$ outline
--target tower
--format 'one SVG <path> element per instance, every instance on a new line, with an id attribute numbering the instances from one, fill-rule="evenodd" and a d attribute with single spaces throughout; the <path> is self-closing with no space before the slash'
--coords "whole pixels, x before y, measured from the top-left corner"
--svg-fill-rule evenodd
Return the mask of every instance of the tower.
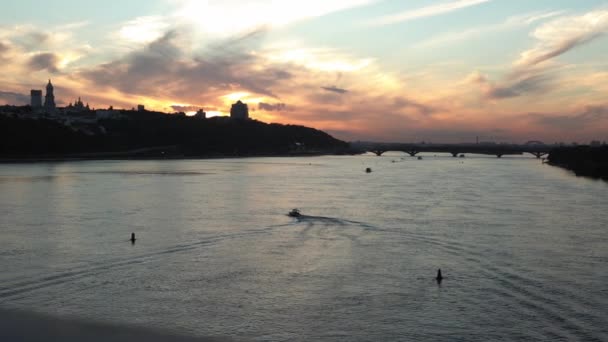
<path id="1" fill-rule="evenodd" d="M 248 105 L 239 100 L 238 102 L 232 105 L 230 113 L 230 117 L 233 119 L 245 120 L 249 118 Z"/>
<path id="2" fill-rule="evenodd" d="M 31 105 L 32 109 L 38 109 L 42 107 L 42 91 L 40 90 L 31 90 Z"/>
<path id="3" fill-rule="evenodd" d="M 54 96 L 54 89 L 50 79 L 46 87 L 46 93 L 44 107 L 48 110 L 53 110 L 56 108 Z"/>
<path id="4" fill-rule="evenodd" d="M 202 119 L 206 119 L 206 114 L 203 109 L 199 109 L 194 116 L 196 118 Z"/>

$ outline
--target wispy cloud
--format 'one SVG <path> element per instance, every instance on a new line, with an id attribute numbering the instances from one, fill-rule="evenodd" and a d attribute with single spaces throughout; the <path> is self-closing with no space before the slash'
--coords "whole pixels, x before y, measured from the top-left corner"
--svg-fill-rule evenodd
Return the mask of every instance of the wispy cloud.
<path id="1" fill-rule="evenodd" d="M 123 24 L 118 33 L 118 37 L 130 42 L 147 43 L 155 40 L 161 37 L 170 25 L 167 18 L 159 16 L 148 16 L 144 17 L 138 17 Z"/>
<path id="2" fill-rule="evenodd" d="M 499 32 L 516 29 L 528 26 L 544 20 L 552 18 L 564 14 L 564 11 L 552 11 L 550 12 L 535 12 L 527 14 L 510 17 L 502 22 L 490 25 L 479 26 L 456 32 L 451 32 L 440 34 L 418 44 L 415 46 L 421 48 L 426 48 L 440 45 L 451 44 L 488 35 L 495 34 Z"/>
<path id="3" fill-rule="evenodd" d="M 261 102 L 257 105 L 259 110 L 270 111 L 284 111 L 288 110 L 287 105 L 284 103 L 277 103 L 273 104 Z"/>
<path id="4" fill-rule="evenodd" d="M 277 63 L 291 63 L 315 70 L 337 72 L 353 72 L 360 71 L 374 64 L 374 59 L 368 58 L 357 58 L 334 48 L 304 48 L 294 43 L 290 44 L 283 44 L 265 48 L 265 58 Z"/>
<path id="5" fill-rule="evenodd" d="M 577 47 L 596 39 L 600 37 L 608 32 L 608 10 L 596 10 L 580 16 L 573 16 L 564 18 L 560 18 L 545 24 L 535 30 L 532 36 L 537 39 L 537 44 L 533 48 L 523 52 L 520 57 L 516 62 L 517 66 L 527 67 L 542 63 L 559 56 Z"/>
<path id="6" fill-rule="evenodd" d="M 533 47 L 521 53 L 519 58 L 515 61 L 505 77 L 501 81 L 495 82 L 480 74 L 475 74 L 468 79 L 472 82 L 480 85 L 483 94 L 486 99 L 495 100 L 507 99 L 525 96 L 540 96 L 549 94 L 558 88 L 559 80 L 565 65 L 554 62 L 554 59 L 568 52 L 602 36 L 608 32 L 608 10 L 595 10 L 582 15 L 562 17 L 546 22 L 533 31 L 532 35 L 537 41 Z M 555 12 L 533 16 L 524 20 L 518 20 L 522 24 L 530 23 L 555 16 Z"/>
<path id="7" fill-rule="evenodd" d="M 469 7 L 478 5 L 492 1 L 493 0 L 458 0 L 438 4 L 407 11 L 400 13 L 386 16 L 371 20 L 367 24 L 370 26 L 380 26 L 387 25 L 429 17 L 435 16 L 455 11 Z"/>
<path id="8" fill-rule="evenodd" d="M 6 91 L 1 91 L 0 89 L 0 102 L 4 102 L 12 104 L 23 105 L 29 103 L 29 98 L 27 95 L 14 92 Z"/>
<path id="9" fill-rule="evenodd" d="M 532 72 L 516 76 L 512 76 L 497 84 L 493 83 L 485 76 L 479 73 L 474 73 L 468 77 L 468 81 L 480 85 L 482 88 L 484 97 L 494 100 L 513 98 L 521 96 L 547 92 L 555 86 L 554 82 L 554 77 L 550 74 L 540 72 L 534 73 Z"/>
<path id="10" fill-rule="evenodd" d="M 239 1 L 212 1 L 190 0 L 167 0 L 176 6 L 177 10 L 173 16 L 203 31 L 221 35 L 231 35 L 239 32 L 251 30 L 251 28 L 284 26 L 296 22 L 370 4 L 378 0 L 310 0 L 301 2 L 297 1 L 275 1 L 271 0 Z"/>
<path id="11" fill-rule="evenodd" d="M 544 126 L 566 131 L 570 131 L 574 129 L 578 129 L 595 125 L 601 122 L 606 122 L 608 118 L 608 106 L 596 105 L 591 106 L 587 106 L 581 110 L 573 113 L 534 113 L 528 114 L 528 118 L 532 119 L 532 121 Z"/>
<path id="12" fill-rule="evenodd" d="M 195 112 L 203 108 L 199 106 L 187 105 L 182 105 L 174 104 L 176 105 L 171 105 L 170 108 L 176 111 L 181 112 Z"/>
<path id="13" fill-rule="evenodd" d="M 348 92 L 348 90 L 341 88 L 339 88 L 335 86 L 325 86 L 320 88 L 324 90 L 340 94 L 344 94 Z"/>

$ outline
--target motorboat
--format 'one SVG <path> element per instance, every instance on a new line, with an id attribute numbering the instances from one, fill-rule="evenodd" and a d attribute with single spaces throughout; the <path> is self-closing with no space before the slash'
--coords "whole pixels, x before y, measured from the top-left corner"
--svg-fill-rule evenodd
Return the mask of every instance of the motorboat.
<path id="1" fill-rule="evenodd" d="M 291 217 L 300 217 L 301 215 L 300 210 L 295 208 L 291 210 L 287 215 Z"/>

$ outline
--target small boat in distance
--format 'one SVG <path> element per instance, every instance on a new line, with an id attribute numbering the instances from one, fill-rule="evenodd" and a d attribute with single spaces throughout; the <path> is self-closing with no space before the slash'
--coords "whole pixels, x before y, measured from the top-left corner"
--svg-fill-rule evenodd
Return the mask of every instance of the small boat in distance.
<path id="1" fill-rule="evenodd" d="M 295 208 L 291 210 L 287 215 L 291 217 L 300 217 L 301 215 L 300 210 Z"/>

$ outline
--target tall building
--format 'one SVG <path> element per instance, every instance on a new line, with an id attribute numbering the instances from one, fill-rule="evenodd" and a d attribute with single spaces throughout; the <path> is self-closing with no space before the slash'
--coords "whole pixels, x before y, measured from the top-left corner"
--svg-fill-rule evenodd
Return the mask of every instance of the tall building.
<path id="1" fill-rule="evenodd" d="M 42 91 L 40 90 L 31 90 L 31 105 L 32 109 L 38 109 L 42 107 Z"/>
<path id="2" fill-rule="evenodd" d="M 230 112 L 230 116 L 232 119 L 236 119 L 245 120 L 249 118 L 248 105 L 239 100 L 238 102 L 232 105 Z"/>
<path id="3" fill-rule="evenodd" d="M 195 118 L 202 119 L 206 119 L 206 114 L 203 109 L 199 109 L 194 116 Z"/>
<path id="4" fill-rule="evenodd" d="M 56 108 L 54 96 L 54 89 L 50 79 L 46 87 L 46 93 L 44 107 L 48 110 L 53 110 Z"/>

